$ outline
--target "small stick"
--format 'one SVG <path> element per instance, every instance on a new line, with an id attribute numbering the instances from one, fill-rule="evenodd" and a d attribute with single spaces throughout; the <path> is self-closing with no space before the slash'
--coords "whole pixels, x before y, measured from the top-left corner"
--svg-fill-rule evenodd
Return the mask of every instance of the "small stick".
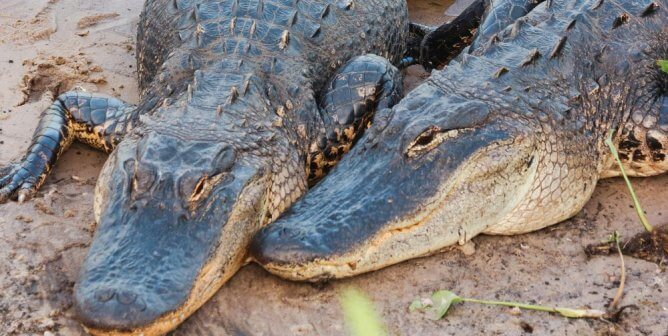
<path id="1" fill-rule="evenodd" d="M 624 289 L 626 277 L 625 267 L 625 263 L 624 259 L 620 245 L 620 237 L 617 231 L 615 231 L 612 237 L 615 243 L 620 259 L 621 265 L 621 269 L 620 284 L 618 288 L 615 296 L 613 300 L 610 305 L 610 309 L 615 310 L 620 301 L 622 297 Z"/>

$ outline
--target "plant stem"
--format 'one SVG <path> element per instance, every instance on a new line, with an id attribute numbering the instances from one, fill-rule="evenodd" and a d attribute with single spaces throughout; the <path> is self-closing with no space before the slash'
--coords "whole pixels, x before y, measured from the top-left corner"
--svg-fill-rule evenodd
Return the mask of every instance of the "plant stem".
<path id="1" fill-rule="evenodd" d="M 614 310 L 617 306 L 622 297 L 626 279 L 625 264 L 624 258 L 622 253 L 620 245 L 620 241 L 618 233 L 615 230 L 613 236 L 618 253 L 620 258 L 621 264 L 621 269 L 620 284 L 618 288 L 615 296 L 613 300 L 610 305 L 610 310 Z"/>
<path id="2" fill-rule="evenodd" d="M 460 298 L 462 302 L 469 302 L 490 305 L 494 305 L 511 307 L 515 307 L 528 310 L 540 311 L 560 314 L 565 317 L 572 318 L 601 318 L 605 316 L 605 312 L 599 310 L 587 309 L 575 309 L 559 307 L 551 307 L 513 302 L 501 301 L 485 300 L 481 300 L 469 298 Z"/>
<path id="3" fill-rule="evenodd" d="M 611 130 L 605 142 L 608 146 L 612 153 L 620 169 L 622 175 L 630 192 L 637 214 L 640 220 L 646 231 L 651 233 L 653 229 L 646 217 L 639 201 L 631 183 L 626 173 L 622 163 L 620 159 L 616 148 L 612 141 L 612 136 L 615 130 Z"/>
<path id="4" fill-rule="evenodd" d="M 558 312 L 555 308 L 537 305 L 526 304 L 522 303 L 514 302 L 501 301 L 485 300 L 481 300 L 469 298 L 462 298 L 462 302 L 470 302 L 489 305 L 494 305 L 512 307 L 517 307 L 523 309 L 541 311 L 557 313 Z"/>

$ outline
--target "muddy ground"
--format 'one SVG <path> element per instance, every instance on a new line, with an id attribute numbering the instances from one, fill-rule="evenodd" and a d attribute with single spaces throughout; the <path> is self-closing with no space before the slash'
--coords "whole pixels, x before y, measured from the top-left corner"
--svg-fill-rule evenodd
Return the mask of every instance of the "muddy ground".
<path id="1" fill-rule="evenodd" d="M 246 266 L 209 302 L 173 334 L 181 335 L 341 335 L 345 330 L 336 294 L 345 286 L 359 287 L 374 300 L 393 335 L 612 335 L 668 335 L 668 275 L 655 264 L 627 257 L 628 277 L 622 305 L 634 305 L 615 323 L 598 320 L 571 320 L 543 313 L 524 312 L 518 315 L 509 309 L 471 305 L 456 306 L 445 320 L 431 321 L 418 314 L 408 314 L 407 307 L 414 298 L 428 295 L 434 290 L 446 288 L 463 295 L 481 298 L 527 301 L 547 305 L 604 309 L 614 295 L 619 278 L 619 265 L 616 256 L 587 258 L 582 247 L 598 242 L 617 229 L 627 238 L 641 230 L 622 180 L 614 179 L 600 182 L 593 198 L 575 218 L 535 233 L 511 237 L 479 236 L 465 249 L 454 249 L 429 257 L 410 261 L 373 273 L 320 286 L 282 281 L 254 265 Z M 18 158 L 27 147 L 39 113 L 51 102 L 51 94 L 77 86 L 118 96 L 130 102 L 137 102 L 133 37 L 142 1 L 124 0 L 3 0 L 0 7 L 0 165 Z M 23 205 L 12 203 L 0 206 L 0 335 L 80 335 L 85 333 L 71 317 L 72 287 L 93 232 L 92 196 L 94 181 L 106 156 L 75 144 L 65 155 L 36 199 Z M 668 176 L 633 180 L 651 222 L 658 224 L 668 222 Z M 411 14 L 420 21 L 433 24 L 446 19 L 441 15 L 448 5 L 438 1 L 411 1 Z M 413 70 L 410 83 L 415 83 L 423 74 Z"/>

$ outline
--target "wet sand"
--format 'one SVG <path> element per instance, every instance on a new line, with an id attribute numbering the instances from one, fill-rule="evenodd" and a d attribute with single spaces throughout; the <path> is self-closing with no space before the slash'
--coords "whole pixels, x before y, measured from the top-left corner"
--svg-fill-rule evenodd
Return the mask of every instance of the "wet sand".
<path id="1" fill-rule="evenodd" d="M 255 265 L 246 266 L 209 302 L 173 334 L 178 335 L 341 335 L 345 330 L 337 298 L 338 291 L 345 286 L 355 286 L 368 293 L 377 305 L 392 335 L 523 335 L 665 335 L 668 328 L 668 276 L 654 264 L 627 257 L 627 285 L 621 305 L 634 305 L 614 324 L 597 320 L 570 320 L 543 313 L 524 312 L 516 316 L 510 309 L 472 305 L 456 306 L 444 321 L 432 321 L 406 310 L 413 298 L 429 295 L 434 290 L 446 288 L 463 295 L 481 298 L 515 300 L 558 306 L 604 309 L 614 295 L 619 277 L 618 258 L 614 256 L 586 258 L 584 246 L 601 241 L 616 229 L 626 238 L 641 231 L 622 180 L 613 179 L 600 182 L 593 198 L 575 218 L 534 233 L 510 237 L 479 236 L 466 249 L 454 248 L 433 256 L 410 261 L 372 273 L 319 286 L 285 281 L 270 275 Z M 39 114 L 49 104 L 54 94 L 76 87 L 115 95 L 130 102 L 137 101 L 134 52 L 135 29 L 142 2 L 129 0 L 104 1 L 88 0 L 4 0 L 0 8 L 0 165 L 19 158 L 28 145 Z M 23 205 L 8 203 L 0 207 L 0 335 L 84 335 L 84 330 L 71 318 L 72 288 L 94 230 L 92 207 L 93 185 L 106 156 L 76 144 L 64 156 L 36 199 Z M 650 221 L 656 224 L 668 222 L 668 176 L 633 180 Z M 435 24 L 447 20 L 442 15 L 447 6 L 440 1 L 410 1 L 411 15 L 420 22 Z M 412 68 L 408 82 L 415 83 L 426 75 Z"/>

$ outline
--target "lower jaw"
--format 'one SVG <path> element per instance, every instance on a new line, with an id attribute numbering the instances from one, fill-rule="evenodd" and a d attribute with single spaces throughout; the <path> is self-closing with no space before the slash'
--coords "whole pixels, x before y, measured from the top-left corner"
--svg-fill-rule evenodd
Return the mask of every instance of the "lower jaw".
<path id="1" fill-rule="evenodd" d="M 214 258 L 205 265 L 193 286 L 186 302 L 175 310 L 164 315 L 147 325 L 126 330 L 102 329 L 94 328 L 83 325 L 84 329 L 92 335 L 99 336 L 154 336 L 163 335 L 175 329 L 194 313 L 203 305 L 243 266 L 245 253 L 237 253 L 235 257 L 227 260 L 232 261 L 225 267 L 219 267 L 225 263 L 222 261 L 223 257 Z"/>

